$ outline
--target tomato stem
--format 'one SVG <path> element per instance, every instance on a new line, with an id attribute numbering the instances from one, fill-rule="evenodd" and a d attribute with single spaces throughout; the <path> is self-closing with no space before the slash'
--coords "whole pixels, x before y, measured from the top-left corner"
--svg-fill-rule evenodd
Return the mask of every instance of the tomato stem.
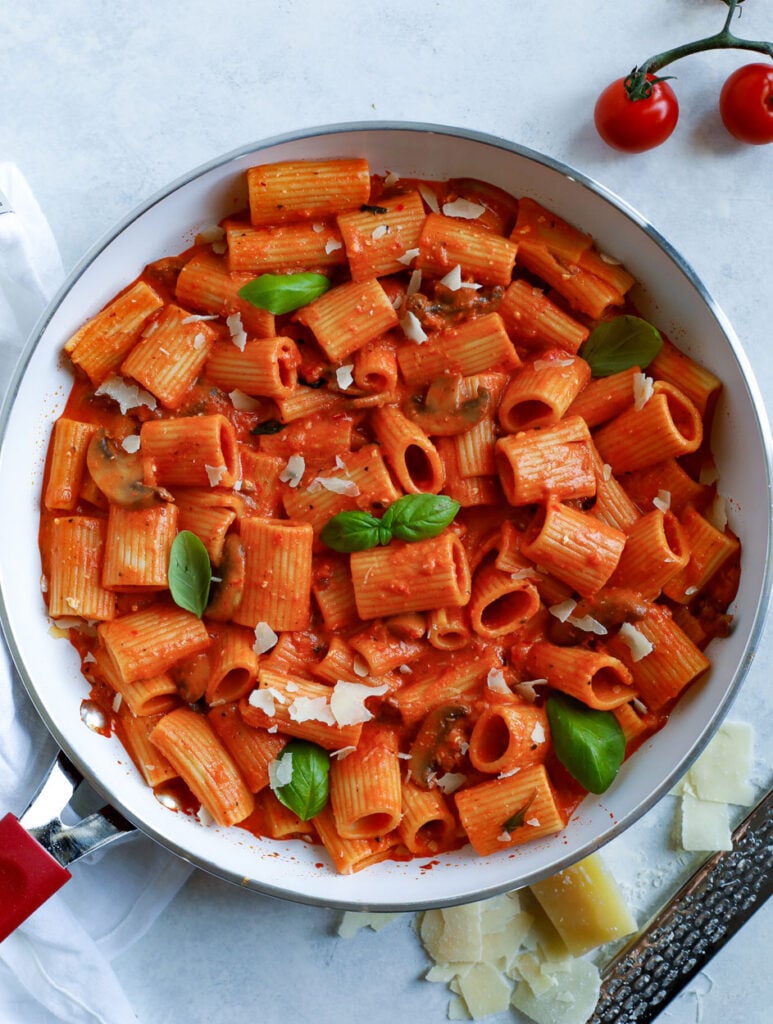
<path id="1" fill-rule="evenodd" d="M 631 100 L 645 99 L 651 96 L 653 82 L 664 80 L 656 73 L 677 60 L 695 53 L 717 49 L 742 49 L 762 53 L 773 59 L 773 43 L 742 38 L 734 34 L 731 29 L 732 20 L 744 0 L 723 0 L 729 8 L 723 27 L 720 31 L 710 36 L 677 46 L 649 58 L 639 66 L 635 67 L 625 81 L 626 92 Z"/>

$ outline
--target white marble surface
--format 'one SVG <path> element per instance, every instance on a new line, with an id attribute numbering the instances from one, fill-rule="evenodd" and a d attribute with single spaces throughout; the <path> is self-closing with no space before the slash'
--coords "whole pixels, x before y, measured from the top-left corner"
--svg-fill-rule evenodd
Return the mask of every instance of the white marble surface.
<path id="1" fill-rule="evenodd" d="M 627 200 L 682 252 L 734 324 L 754 368 L 769 410 L 773 409 L 773 361 L 770 357 L 773 147 L 742 147 L 724 133 L 715 107 L 723 78 L 752 56 L 715 52 L 691 57 L 674 68 L 682 114 L 676 133 L 664 147 L 639 156 L 624 156 L 605 148 L 592 131 L 591 114 L 596 95 L 611 80 L 666 46 L 716 31 L 726 12 L 719 0 L 650 0 L 644 5 L 608 0 L 544 0 L 540 3 L 393 0 L 388 4 L 348 0 L 187 0 L 185 4 L 159 0 L 40 0 L 4 5 L 0 13 L 0 154 L 21 166 L 51 222 L 68 269 L 113 223 L 167 182 L 216 155 L 273 134 L 318 124 L 379 119 L 425 121 L 479 129 L 517 141 L 577 167 Z M 259 898 L 197 872 L 144 939 L 114 963 L 142 1024 L 198 1024 L 203 1021 L 329 1024 L 343 1020 L 440 1022 L 446 1018 L 445 988 L 418 981 L 427 965 L 408 918 L 345 942 L 334 937 L 338 914 Z M 659 1024 L 768 1022 L 773 991 L 769 963 L 773 908 L 763 909 L 658 1019 Z M 668 798 L 608 850 L 609 859 L 638 908 L 653 908 L 688 871 L 688 858 L 677 856 L 669 837 L 674 801 Z M 756 783 L 769 787 L 773 708 L 770 695 L 771 627 L 729 718 L 754 722 L 757 736 Z M 773 4 L 747 0 L 739 32 L 773 39 Z"/>

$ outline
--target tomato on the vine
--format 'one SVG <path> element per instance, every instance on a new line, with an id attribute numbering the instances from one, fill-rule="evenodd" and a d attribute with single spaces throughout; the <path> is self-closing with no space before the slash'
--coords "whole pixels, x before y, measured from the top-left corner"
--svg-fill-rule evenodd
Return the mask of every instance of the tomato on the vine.
<path id="1" fill-rule="evenodd" d="M 647 94 L 642 98 L 630 99 L 626 86 L 631 76 L 619 79 L 609 85 L 600 95 L 595 106 L 594 117 L 595 126 L 602 139 L 611 147 L 627 152 L 642 152 L 662 144 L 672 133 L 677 123 L 679 110 L 676 95 L 666 82 L 647 74 L 645 90 Z"/>
<path id="2" fill-rule="evenodd" d="M 764 144 L 773 142 L 773 64 L 755 63 L 739 67 L 725 82 L 720 94 L 719 107 L 722 120 L 728 131 L 739 141 L 752 144 Z"/>

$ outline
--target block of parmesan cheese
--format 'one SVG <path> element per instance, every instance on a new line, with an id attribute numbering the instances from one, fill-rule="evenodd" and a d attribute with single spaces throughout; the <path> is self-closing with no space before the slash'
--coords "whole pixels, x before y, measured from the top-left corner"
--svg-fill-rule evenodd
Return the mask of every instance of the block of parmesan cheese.
<path id="1" fill-rule="evenodd" d="M 633 933 L 637 926 L 612 875 L 608 872 L 598 854 L 592 854 L 580 862 L 530 887 L 532 892 L 550 919 L 569 950 L 575 956 L 580 956 L 598 946 Z"/>

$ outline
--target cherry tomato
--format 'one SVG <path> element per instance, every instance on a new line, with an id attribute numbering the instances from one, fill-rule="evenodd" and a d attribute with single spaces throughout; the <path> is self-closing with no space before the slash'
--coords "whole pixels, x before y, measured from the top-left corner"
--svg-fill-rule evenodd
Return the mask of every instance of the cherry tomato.
<path id="1" fill-rule="evenodd" d="M 740 141 L 752 144 L 764 144 L 773 142 L 773 64 L 755 63 L 738 68 L 726 81 L 721 91 L 719 105 L 722 121 L 729 132 Z"/>
<path id="2" fill-rule="evenodd" d="M 596 129 L 603 140 L 612 147 L 627 152 L 642 152 L 662 144 L 672 133 L 677 123 L 679 110 L 676 95 L 666 81 L 658 81 L 649 74 L 647 78 L 652 90 L 648 97 L 634 100 L 628 97 L 625 85 L 627 78 L 621 78 L 610 84 L 600 95 L 595 106 L 594 117 Z"/>

